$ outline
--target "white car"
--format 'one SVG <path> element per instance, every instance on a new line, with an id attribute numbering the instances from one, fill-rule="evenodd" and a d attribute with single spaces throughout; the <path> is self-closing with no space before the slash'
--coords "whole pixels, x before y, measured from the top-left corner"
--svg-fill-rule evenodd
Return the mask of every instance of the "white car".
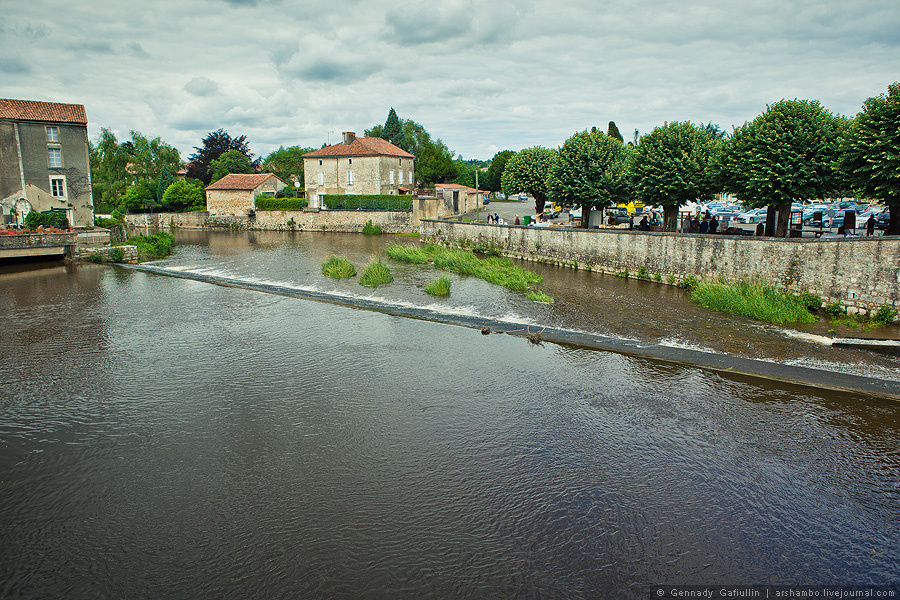
<path id="1" fill-rule="evenodd" d="M 768 208 L 757 208 L 739 214 L 736 218 L 737 221 L 741 223 L 751 224 L 753 223 L 764 222 L 766 219 Z"/>

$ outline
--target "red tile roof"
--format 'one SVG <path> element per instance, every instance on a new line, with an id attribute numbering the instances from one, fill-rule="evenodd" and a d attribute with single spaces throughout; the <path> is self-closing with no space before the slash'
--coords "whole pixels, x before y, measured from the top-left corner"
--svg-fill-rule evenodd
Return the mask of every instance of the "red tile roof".
<path id="1" fill-rule="evenodd" d="M 488 193 L 488 190 L 477 190 L 474 188 L 460 184 L 451 183 L 449 184 L 435 184 L 435 189 L 458 190 L 464 190 L 468 193 Z"/>
<path id="2" fill-rule="evenodd" d="M 232 173 L 225 176 L 207 187 L 206 190 L 253 190 L 266 182 L 269 178 L 273 177 L 286 184 L 285 182 L 272 173 L 246 174 L 236 174 Z"/>
<path id="3" fill-rule="evenodd" d="M 8 119 L 20 121 L 39 121 L 87 125 L 87 119 L 84 105 L 7 99 L 0 99 L 0 119 Z"/>
<path id="4" fill-rule="evenodd" d="M 304 158 L 341 157 L 366 156 L 391 156 L 401 158 L 415 158 L 412 154 L 381 138 L 375 137 L 358 137 L 350 144 L 338 143 L 303 155 Z"/>

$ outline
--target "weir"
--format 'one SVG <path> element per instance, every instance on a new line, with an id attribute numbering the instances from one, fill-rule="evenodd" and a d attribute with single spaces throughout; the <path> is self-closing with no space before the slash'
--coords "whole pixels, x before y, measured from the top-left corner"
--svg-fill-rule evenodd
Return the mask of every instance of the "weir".
<path id="1" fill-rule="evenodd" d="M 173 277 L 328 303 L 392 315 L 466 327 L 486 333 L 502 333 L 525 338 L 534 343 L 546 342 L 609 352 L 646 359 L 695 366 L 735 378 L 745 377 L 773 380 L 786 384 L 862 394 L 900 401 L 900 381 L 885 380 L 806 367 L 740 357 L 732 355 L 644 342 L 528 323 L 439 310 L 430 307 L 399 304 L 376 299 L 334 293 L 298 286 L 217 275 L 206 272 L 170 268 L 144 264 L 140 265 L 118 265 L 122 268 Z"/>

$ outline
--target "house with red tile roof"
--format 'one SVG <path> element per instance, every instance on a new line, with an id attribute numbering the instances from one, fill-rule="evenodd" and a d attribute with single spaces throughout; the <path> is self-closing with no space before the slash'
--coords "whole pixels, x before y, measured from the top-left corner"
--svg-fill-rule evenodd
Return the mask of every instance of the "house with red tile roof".
<path id="1" fill-rule="evenodd" d="M 268 195 L 273 196 L 280 190 L 288 186 L 283 180 L 271 173 L 243 174 L 232 173 L 223 177 L 206 188 L 206 197 L 207 209 L 211 216 L 246 216 L 255 210 L 255 201 L 257 196 Z"/>
<path id="2" fill-rule="evenodd" d="M 460 184 L 448 183 L 450 184 L 435 184 L 435 193 L 438 198 L 442 198 L 447 212 L 451 214 L 458 214 L 476 210 L 484 207 L 483 197 L 490 193 L 486 190 L 480 190 Z"/>
<path id="3" fill-rule="evenodd" d="M 93 207 L 86 112 L 83 105 L 8 99 L 0 99 L 0 225 L 7 223 L 23 224 L 26 214 L 33 210 L 44 212 L 53 210 L 65 212 L 71 226 L 93 226 Z"/>
<path id="4" fill-rule="evenodd" d="M 415 156 L 380 137 L 356 137 L 355 132 L 344 132 L 342 142 L 303 155 L 306 197 L 311 208 L 324 208 L 324 194 L 363 194 L 392 195 L 408 193 L 414 188 Z"/>

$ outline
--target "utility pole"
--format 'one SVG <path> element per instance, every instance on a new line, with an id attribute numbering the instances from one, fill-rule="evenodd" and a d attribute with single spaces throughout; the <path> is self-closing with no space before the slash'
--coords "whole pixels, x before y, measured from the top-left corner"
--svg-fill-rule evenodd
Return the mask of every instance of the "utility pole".
<path id="1" fill-rule="evenodd" d="M 480 218 L 480 207 L 479 203 L 480 199 L 480 193 L 479 189 L 478 178 L 479 171 L 476 167 L 475 171 L 475 175 L 476 205 L 476 217 L 475 222 L 478 223 Z"/>

